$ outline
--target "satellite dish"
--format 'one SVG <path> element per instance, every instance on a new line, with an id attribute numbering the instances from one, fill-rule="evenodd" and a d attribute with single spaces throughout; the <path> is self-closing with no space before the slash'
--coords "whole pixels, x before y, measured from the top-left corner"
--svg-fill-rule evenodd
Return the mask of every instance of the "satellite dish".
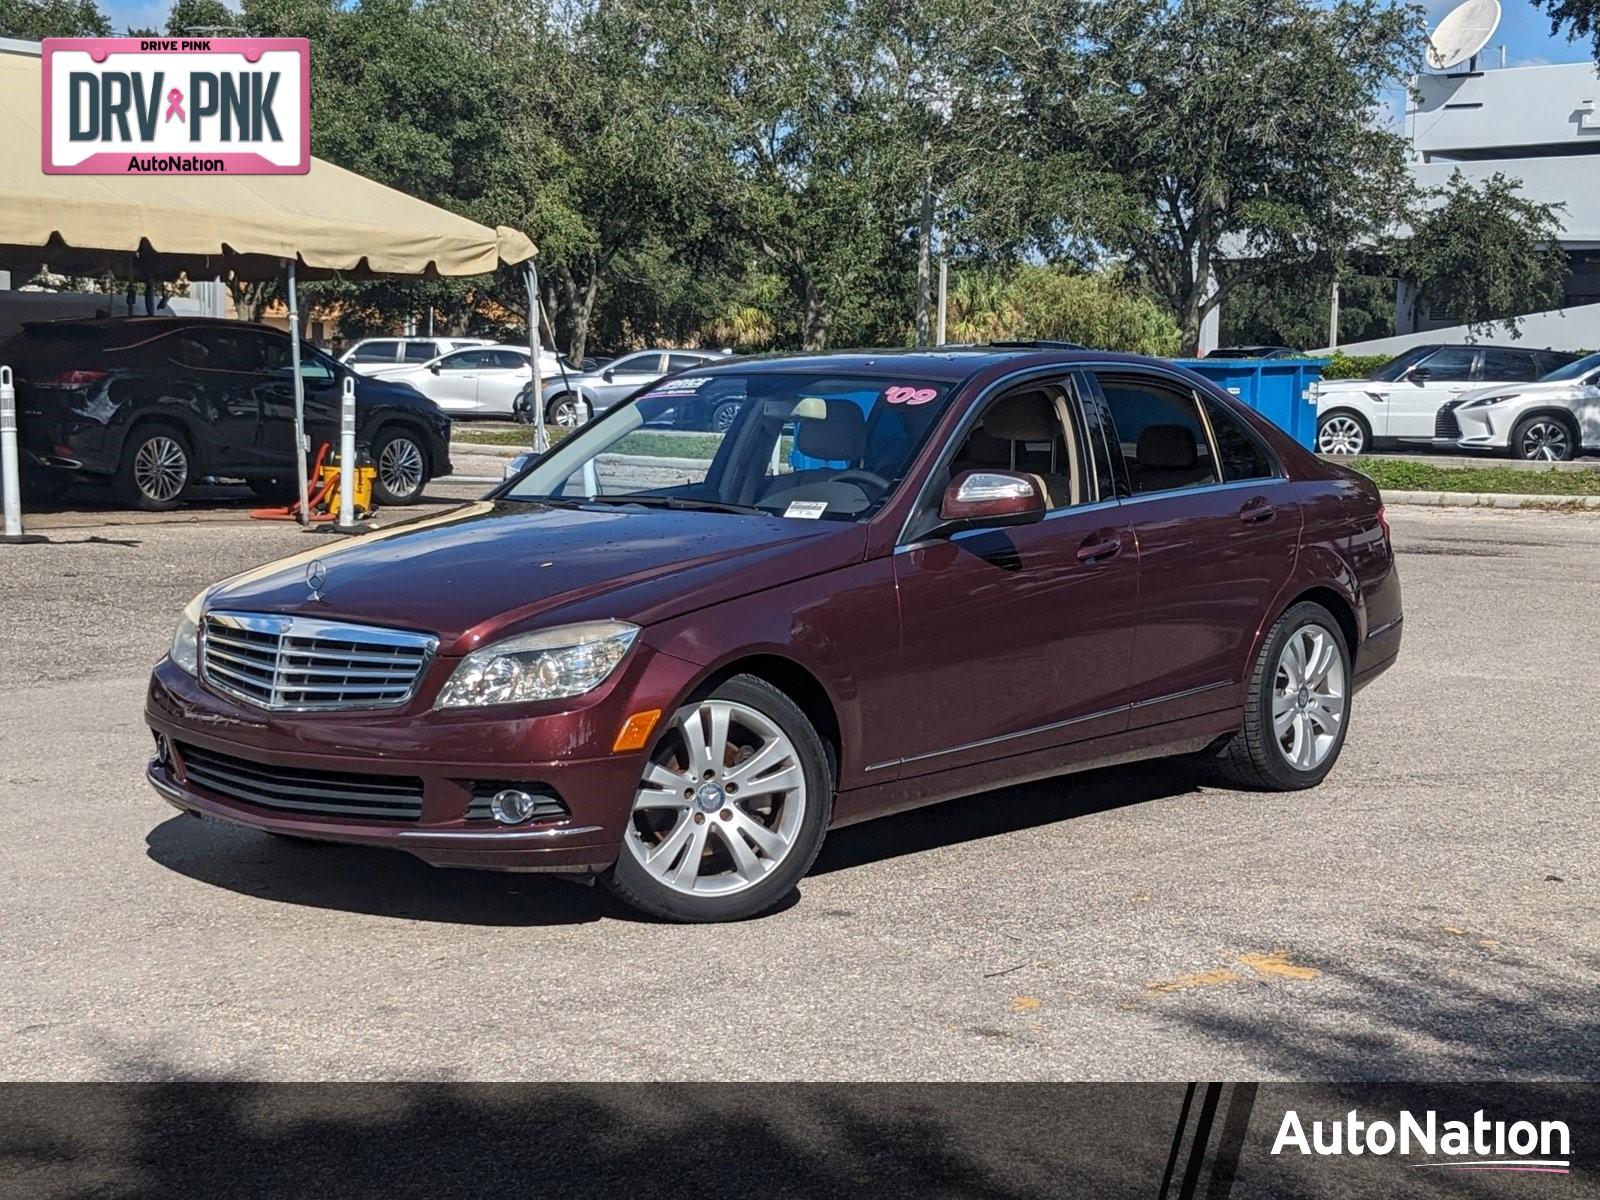
<path id="1" fill-rule="evenodd" d="M 1465 0 L 1444 16 L 1428 39 L 1427 62 L 1434 70 L 1444 70 L 1474 58 L 1494 34 L 1501 16 L 1500 0 Z"/>

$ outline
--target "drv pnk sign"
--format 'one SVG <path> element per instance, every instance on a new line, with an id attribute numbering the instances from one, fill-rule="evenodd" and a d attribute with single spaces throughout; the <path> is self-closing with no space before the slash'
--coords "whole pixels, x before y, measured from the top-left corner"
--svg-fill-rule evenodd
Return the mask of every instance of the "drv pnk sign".
<path id="1" fill-rule="evenodd" d="M 302 38 L 74 38 L 43 41 L 43 171 L 48 174 L 303 174 L 309 170 L 309 41 Z"/>

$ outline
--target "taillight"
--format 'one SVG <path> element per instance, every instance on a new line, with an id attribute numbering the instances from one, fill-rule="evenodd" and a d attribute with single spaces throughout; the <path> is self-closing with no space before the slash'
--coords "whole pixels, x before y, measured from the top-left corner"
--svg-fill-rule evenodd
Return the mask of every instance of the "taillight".
<path id="1" fill-rule="evenodd" d="M 39 377 L 35 382 L 39 386 L 79 387 L 94 383 L 106 377 L 107 371 L 87 369 L 73 369 Z"/>

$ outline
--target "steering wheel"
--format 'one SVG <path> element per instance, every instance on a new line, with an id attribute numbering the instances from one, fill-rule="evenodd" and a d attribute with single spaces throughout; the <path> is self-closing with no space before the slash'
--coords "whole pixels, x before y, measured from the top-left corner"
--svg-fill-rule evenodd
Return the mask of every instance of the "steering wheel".
<path id="1" fill-rule="evenodd" d="M 863 469 L 848 469 L 832 477 L 829 482 L 849 482 L 853 480 L 869 483 L 881 492 L 887 492 L 891 486 L 890 482 L 876 473 Z"/>

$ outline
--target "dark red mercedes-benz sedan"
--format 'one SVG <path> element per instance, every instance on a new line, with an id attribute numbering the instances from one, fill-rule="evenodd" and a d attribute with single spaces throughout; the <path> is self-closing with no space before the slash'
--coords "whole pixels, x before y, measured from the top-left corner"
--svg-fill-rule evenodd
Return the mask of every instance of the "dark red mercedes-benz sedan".
<path id="1" fill-rule="evenodd" d="M 661 918 L 720 921 L 763 912 L 796 888 L 832 827 L 960 795 L 1112 762 L 1180 754 L 1208 755 L 1243 786 L 1287 790 L 1317 785 L 1339 758 L 1356 691 L 1394 661 L 1401 639 L 1401 595 L 1379 494 L 1366 478 L 1318 459 L 1210 382 L 1164 362 L 1111 354 L 1009 346 L 740 360 L 667 378 L 566 439 L 480 502 L 247 572 L 195 597 L 150 684 L 146 717 L 157 738 L 148 778 L 174 806 L 284 836 L 399 848 L 440 866 L 595 873 L 625 900 Z M 734 401 L 738 415 L 716 432 L 684 431 L 676 410 Z"/>

